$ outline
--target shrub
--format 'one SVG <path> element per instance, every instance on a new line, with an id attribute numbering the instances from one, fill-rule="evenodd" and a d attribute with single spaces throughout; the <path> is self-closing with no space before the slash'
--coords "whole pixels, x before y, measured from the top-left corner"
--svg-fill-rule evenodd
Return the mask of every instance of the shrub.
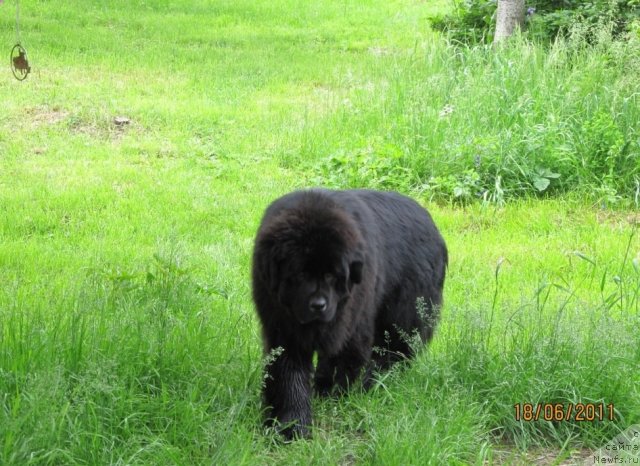
<path id="1" fill-rule="evenodd" d="M 609 26 L 614 36 L 618 37 L 631 30 L 637 30 L 640 19 L 640 0 L 527 0 L 527 30 L 530 37 L 546 41 L 552 40 L 559 35 L 567 34 L 578 22 L 593 31 L 605 24 Z M 445 32 L 451 40 L 468 44 L 479 43 L 488 43 L 492 41 L 495 22 L 496 0 L 454 0 L 453 13 L 431 18 L 431 24 L 437 30 Z"/>

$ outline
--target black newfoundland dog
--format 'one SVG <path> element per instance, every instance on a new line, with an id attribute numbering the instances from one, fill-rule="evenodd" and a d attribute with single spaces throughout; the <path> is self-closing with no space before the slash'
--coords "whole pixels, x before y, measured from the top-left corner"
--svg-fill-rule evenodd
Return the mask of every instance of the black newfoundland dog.
<path id="1" fill-rule="evenodd" d="M 262 326 L 265 350 L 268 355 L 263 398 L 269 410 L 267 424 L 274 425 L 287 438 L 307 436 L 311 420 L 311 396 L 314 352 L 318 355 L 313 384 L 320 395 L 344 391 L 363 373 L 363 386 L 368 389 L 372 382 L 372 372 L 386 369 L 395 362 L 413 355 L 411 337 L 417 334 L 426 343 L 431 337 L 441 303 L 447 258 L 445 243 L 427 211 L 411 199 L 396 193 L 364 190 L 335 191 L 316 189 L 290 193 L 278 199 L 267 208 L 256 238 L 253 259 L 253 296 Z"/>

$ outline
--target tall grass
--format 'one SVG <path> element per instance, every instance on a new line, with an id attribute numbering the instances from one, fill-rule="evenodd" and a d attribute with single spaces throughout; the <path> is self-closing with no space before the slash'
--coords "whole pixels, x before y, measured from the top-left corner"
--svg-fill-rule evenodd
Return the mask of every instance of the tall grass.
<path id="1" fill-rule="evenodd" d="M 315 400 L 314 439 L 284 446 L 261 430 L 260 393 L 262 363 L 255 320 L 251 317 L 246 295 L 238 298 L 217 287 L 201 283 L 200 273 L 174 244 L 163 248 L 143 267 L 131 270 L 90 267 L 79 273 L 61 295 L 30 287 L 27 294 L 9 285 L 0 292 L 0 408 L 0 461 L 4 464 L 182 464 L 186 462 L 212 464 L 298 463 L 431 464 L 505 461 L 505 457 L 527 458 L 526 449 L 534 447 L 568 455 L 575 444 L 594 449 L 626 426 L 639 422 L 640 353 L 636 331 L 640 322 L 640 269 L 637 256 L 637 230 L 628 230 L 618 239 L 619 256 L 571 252 L 557 271 L 525 286 L 516 274 L 521 267 L 506 260 L 491 273 L 473 278 L 464 272 L 464 258 L 455 241 L 448 299 L 434 343 L 410 365 L 382 375 L 372 391 L 335 400 Z M 545 422 L 516 420 L 515 403 L 615 404 L 615 420 Z M 458 293 L 456 289 L 484 288 L 482 293 Z"/>
<path id="2" fill-rule="evenodd" d="M 332 119 L 312 124 L 302 146 L 302 158 L 313 160 L 318 182 L 335 186 L 355 186 L 374 183 L 382 187 L 412 189 L 423 192 L 431 198 L 467 202 L 477 199 L 501 203 L 508 199 L 526 196 L 544 197 L 571 192 L 580 192 L 606 205 L 623 204 L 639 206 L 640 193 L 640 109 L 638 80 L 634 78 L 640 68 L 638 38 L 615 42 L 607 30 L 602 30 L 597 44 L 591 46 L 578 29 L 567 39 L 559 39 L 549 47 L 532 43 L 521 38 L 498 50 L 488 47 L 449 47 L 440 42 L 424 42 L 386 71 L 377 83 L 354 85 Z"/>
<path id="3" fill-rule="evenodd" d="M 222 444 L 237 441 L 238 416 L 247 410 L 257 417 L 258 404 L 253 387 L 259 382 L 257 361 L 245 357 L 255 353 L 256 340 L 239 338 L 236 319 L 225 319 L 218 313 L 202 312 L 207 303 L 224 302 L 216 290 L 203 289 L 178 262 L 181 257 L 173 254 L 166 257 L 157 257 L 146 271 L 91 270 L 61 296 L 47 298 L 47 292 L 34 296 L 11 296 L 11 290 L 2 290 L 0 321 L 0 386 L 3 394 L 0 428 L 0 436 L 3 440 L 0 461 L 4 464 L 147 464 L 167 461 L 181 463 L 190 457 L 224 461 Z M 233 348 L 233 352 L 221 352 L 220 341 Z"/>

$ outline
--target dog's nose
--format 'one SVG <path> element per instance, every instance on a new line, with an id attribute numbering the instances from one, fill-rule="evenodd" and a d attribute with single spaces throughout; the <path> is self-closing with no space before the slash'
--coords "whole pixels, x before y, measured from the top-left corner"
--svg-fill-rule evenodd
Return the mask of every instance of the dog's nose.
<path id="1" fill-rule="evenodd" d="M 325 311 L 327 307 L 327 302 L 325 298 L 321 296 L 319 296 L 311 298 L 309 305 L 311 311 L 313 312 L 320 313 Z"/>

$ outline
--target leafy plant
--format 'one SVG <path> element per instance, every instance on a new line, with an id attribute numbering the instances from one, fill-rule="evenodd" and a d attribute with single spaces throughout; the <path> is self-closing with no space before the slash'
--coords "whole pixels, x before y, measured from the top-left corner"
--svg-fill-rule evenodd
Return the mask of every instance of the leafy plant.
<path id="1" fill-rule="evenodd" d="M 578 149 L 581 159 L 582 169 L 586 169 L 598 185 L 609 187 L 615 192 L 619 189 L 626 187 L 630 190 L 631 186 L 625 186 L 631 182 L 629 178 L 619 175 L 637 173 L 640 169 L 640 163 L 636 152 L 630 150 L 631 142 L 626 140 L 625 135 L 611 115 L 606 112 L 599 112 L 583 124 Z"/>
<path id="2" fill-rule="evenodd" d="M 540 192 L 547 190 L 551 183 L 551 180 L 560 178 L 561 174 L 553 172 L 547 168 L 537 168 L 532 177 L 532 181 L 535 188 Z"/>
<path id="3" fill-rule="evenodd" d="M 390 146 L 377 151 L 368 148 L 351 152 L 339 151 L 331 155 L 321 163 L 317 170 L 318 176 L 313 180 L 315 184 L 339 187 L 349 187 L 353 188 L 366 186 L 374 188 L 407 190 L 412 186 L 413 172 L 403 164 L 403 154 L 396 148 Z"/>
<path id="4" fill-rule="evenodd" d="M 432 176 L 429 181 L 422 186 L 422 190 L 426 193 L 433 199 L 450 199 L 455 202 L 465 204 L 475 199 L 482 197 L 482 190 L 480 175 L 473 169 L 469 169 L 460 174 L 452 174 L 441 176 Z"/>
<path id="5" fill-rule="evenodd" d="M 453 11 L 449 14 L 431 17 L 430 20 L 432 27 L 437 30 L 447 33 L 449 37 L 455 41 L 465 43 L 472 43 L 491 42 L 493 39 L 493 34 L 495 23 L 495 13 L 497 6 L 496 0 L 454 0 Z"/>

